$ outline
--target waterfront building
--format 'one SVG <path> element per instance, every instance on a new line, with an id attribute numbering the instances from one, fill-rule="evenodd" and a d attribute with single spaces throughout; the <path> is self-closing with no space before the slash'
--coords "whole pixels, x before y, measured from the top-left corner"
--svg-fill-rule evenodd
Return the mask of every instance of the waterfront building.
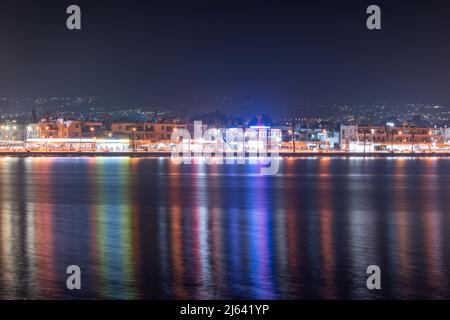
<path id="1" fill-rule="evenodd" d="M 172 134 L 175 130 L 182 129 L 187 129 L 187 125 L 178 123 L 111 123 L 111 132 L 114 137 L 127 137 L 131 139 L 142 140 L 148 140 L 151 142 L 156 142 L 162 140 L 170 140 Z"/>
<path id="2" fill-rule="evenodd" d="M 322 128 L 296 128 L 295 130 L 289 129 L 285 132 L 284 137 L 284 141 L 282 144 L 282 149 L 289 149 L 291 152 L 295 147 L 295 151 L 317 151 L 334 149 L 339 146 L 339 137 L 340 133 L 333 130 L 329 130 Z"/>
<path id="3" fill-rule="evenodd" d="M 38 125 L 39 127 L 39 132 L 40 138 L 48 138 L 46 139 L 53 138 L 59 138 L 60 136 L 60 131 L 61 123 L 57 121 L 59 120 L 49 118 L 45 118 L 40 121 Z"/>
<path id="4" fill-rule="evenodd" d="M 442 129 L 443 133 L 443 135 L 444 143 L 449 144 L 450 144 L 450 127 L 449 129 L 446 125 L 445 128 Z"/>
<path id="5" fill-rule="evenodd" d="M 446 144 L 444 132 L 443 128 L 433 128 L 415 127 L 406 125 L 397 127 L 393 125 L 381 126 L 364 126 L 354 125 L 352 126 L 341 126 L 340 131 L 340 142 L 341 150 L 353 152 L 395 151 L 398 152 L 422 152 L 440 150 L 445 150 L 449 149 L 450 145 Z"/>
<path id="6" fill-rule="evenodd" d="M 81 126 L 81 136 L 85 138 L 104 137 L 105 135 L 106 127 L 105 129 L 103 122 L 98 122 L 88 121 L 80 124 Z"/>
<path id="7" fill-rule="evenodd" d="M 21 141 L 25 140 L 26 134 L 26 126 L 23 124 L 19 124 L 15 122 L 17 121 L 8 121 L 0 124 L 0 141 Z"/>
<path id="8" fill-rule="evenodd" d="M 58 138 L 82 138 L 81 121 L 75 120 L 68 120 L 66 121 L 62 119 L 58 119 L 57 121 L 58 127 Z"/>
<path id="9" fill-rule="evenodd" d="M 356 142 L 358 137 L 357 133 L 358 127 L 357 125 L 341 125 L 340 128 L 340 139 L 339 143 L 341 150 L 346 151 L 350 151 L 350 146 Z"/>
<path id="10" fill-rule="evenodd" d="M 31 123 L 27 125 L 26 134 L 25 140 L 32 139 L 36 139 L 41 137 L 40 132 L 40 128 L 39 123 Z"/>

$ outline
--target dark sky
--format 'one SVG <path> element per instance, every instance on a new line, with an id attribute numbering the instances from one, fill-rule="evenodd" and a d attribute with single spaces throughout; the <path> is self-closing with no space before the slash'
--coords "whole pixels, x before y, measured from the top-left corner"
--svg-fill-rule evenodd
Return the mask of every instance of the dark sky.
<path id="1" fill-rule="evenodd" d="M 155 106 L 168 106 L 191 114 L 216 110 L 243 115 L 262 113 L 289 115 L 301 113 L 304 104 L 353 103 L 393 100 L 406 100 L 412 102 L 450 103 L 450 5 L 448 1 L 353 1 L 345 0 L 315 1 L 213 0 L 154 1 L 134 0 L 121 1 L 38 0 L 0 0 L 0 96 L 15 96 L 19 97 L 96 95 L 107 97 L 127 97 L 137 102 Z M 66 6 L 77 3 L 82 9 L 82 31 L 66 30 Z M 382 31 L 366 30 L 366 9 L 369 4 L 378 4 L 382 10 Z"/>

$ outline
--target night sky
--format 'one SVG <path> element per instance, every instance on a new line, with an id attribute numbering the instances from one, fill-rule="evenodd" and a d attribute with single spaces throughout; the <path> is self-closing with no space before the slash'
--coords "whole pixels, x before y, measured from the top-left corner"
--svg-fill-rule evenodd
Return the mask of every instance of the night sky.
<path id="1" fill-rule="evenodd" d="M 287 1 L 213 0 L 155 1 L 133 0 L 124 1 L 0 0 L 0 96 L 28 97 L 93 95 L 108 97 L 126 97 L 137 103 L 183 110 L 189 115 L 218 109 L 230 114 L 245 115 L 264 113 L 287 116 L 301 113 L 303 109 L 320 104 L 349 103 L 363 103 L 377 101 L 399 101 L 441 103 L 450 103 L 450 5 L 448 1 Z M 66 6 L 76 4 L 82 8 L 82 31 L 69 31 L 66 27 Z M 371 31 L 366 28 L 366 7 L 376 3 L 382 8 L 382 30 Z"/>

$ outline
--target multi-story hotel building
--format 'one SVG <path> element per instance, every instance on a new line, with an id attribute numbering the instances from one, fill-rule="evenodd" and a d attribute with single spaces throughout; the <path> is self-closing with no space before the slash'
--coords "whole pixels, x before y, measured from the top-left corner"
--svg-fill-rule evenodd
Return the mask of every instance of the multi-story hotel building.
<path id="1" fill-rule="evenodd" d="M 187 124 L 171 123 L 112 123 L 110 133 L 115 137 L 123 137 L 125 136 L 134 139 L 144 140 L 148 140 L 152 142 L 166 140 L 170 140 L 172 134 L 175 130 L 182 129 L 187 129 Z"/>

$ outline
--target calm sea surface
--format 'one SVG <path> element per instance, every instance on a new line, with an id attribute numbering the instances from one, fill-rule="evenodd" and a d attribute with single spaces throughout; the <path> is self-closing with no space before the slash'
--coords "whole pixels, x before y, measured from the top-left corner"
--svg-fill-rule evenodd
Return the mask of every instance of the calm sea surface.
<path id="1" fill-rule="evenodd" d="M 305 299 L 450 298 L 450 159 L 284 159 L 278 176 L 260 176 L 257 166 L 241 165 L 176 165 L 168 159 L 90 158 L 0 158 L 0 298 L 58 298 L 169 299 Z M 69 291 L 66 287 L 66 267 L 74 264 L 80 266 L 82 273 L 82 291 Z M 382 273 L 382 290 L 375 292 L 366 289 L 367 267 L 374 264 L 380 266 Z"/>

